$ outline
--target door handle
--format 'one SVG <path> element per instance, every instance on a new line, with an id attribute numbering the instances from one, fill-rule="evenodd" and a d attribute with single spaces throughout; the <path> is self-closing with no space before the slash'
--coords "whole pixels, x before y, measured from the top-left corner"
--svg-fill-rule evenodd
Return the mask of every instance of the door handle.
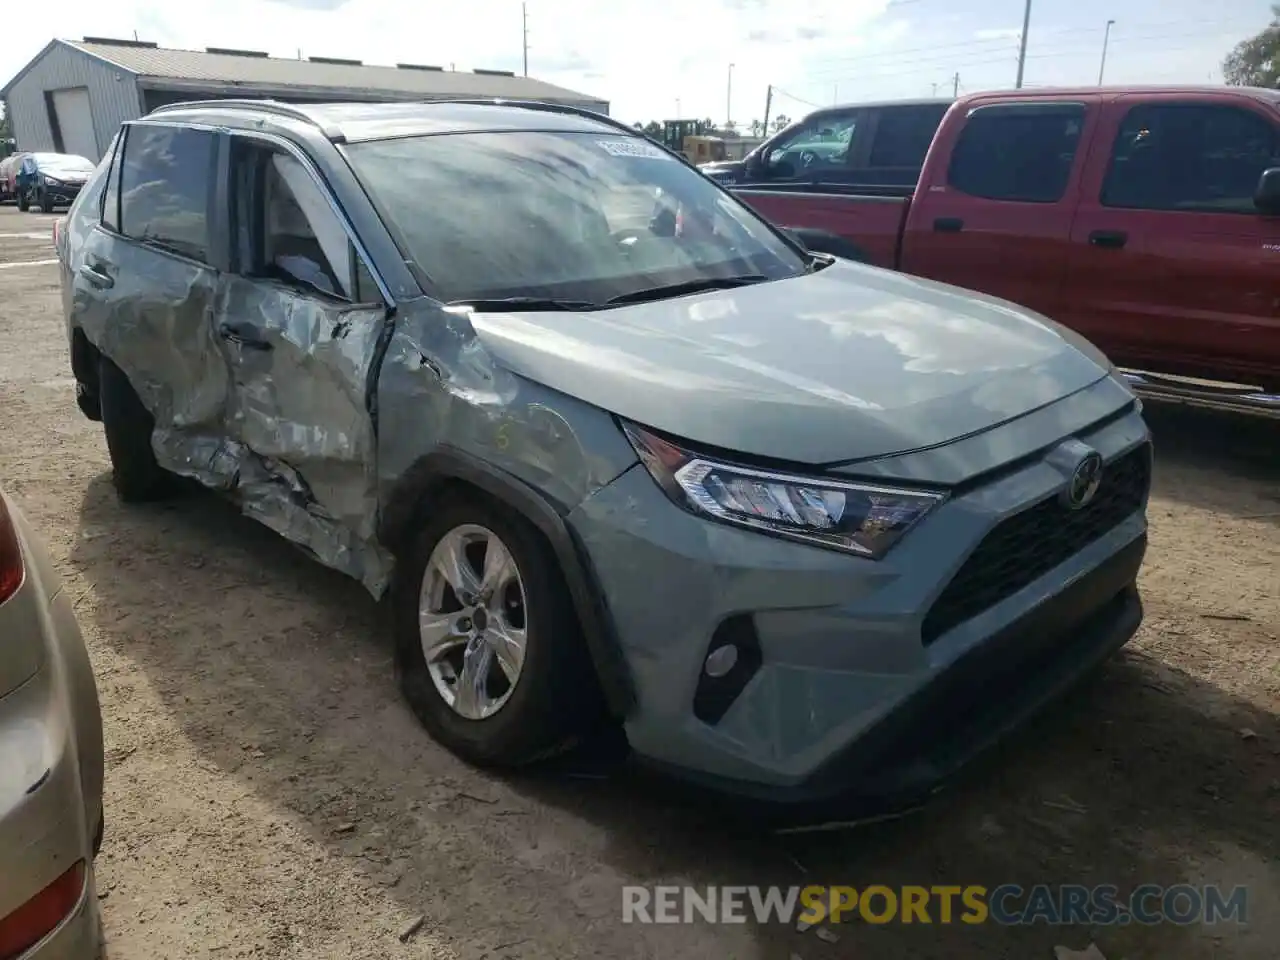
<path id="1" fill-rule="evenodd" d="M 1127 233 L 1120 231 L 1097 230 L 1088 234 L 1088 241 L 1091 245 L 1104 248 L 1115 249 L 1123 248 L 1127 241 Z"/>
<path id="2" fill-rule="evenodd" d="M 82 264 L 77 271 L 78 275 L 83 278 L 94 287 L 100 289 L 108 289 L 114 286 L 114 279 L 98 264 Z"/>
<path id="3" fill-rule="evenodd" d="M 963 219 L 951 217 L 934 219 L 933 228 L 935 232 L 961 232 L 964 225 Z"/>
<path id="4" fill-rule="evenodd" d="M 240 324 L 225 322 L 219 325 L 219 334 L 223 339 L 249 349 L 265 351 L 273 349 L 271 343 L 266 340 L 259 329 L 249 324 Z"/>

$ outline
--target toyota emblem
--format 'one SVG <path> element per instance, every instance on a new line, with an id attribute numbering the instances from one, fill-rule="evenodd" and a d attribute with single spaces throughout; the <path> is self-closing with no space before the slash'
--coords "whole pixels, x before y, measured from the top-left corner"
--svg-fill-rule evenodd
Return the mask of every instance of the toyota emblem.
<path id="1" fill-rule="evenodd" d="M 1078 510 L 1088 505 L 1094 498 L 1101 483 L 1103 472 L 1103 459 L 1097 452 L 1090 452 L 1081 459 L 1073 470 L 1064 493 L 1065 504 L 1072 510 Z"/>

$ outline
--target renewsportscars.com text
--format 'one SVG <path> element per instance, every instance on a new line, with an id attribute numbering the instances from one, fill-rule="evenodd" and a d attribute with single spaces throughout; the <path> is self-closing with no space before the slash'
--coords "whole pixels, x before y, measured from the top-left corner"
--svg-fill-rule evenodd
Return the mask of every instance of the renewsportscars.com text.
<path id="1" fill-rule="evenodd" d="M 753 886 L 689 887 L 671 886 L 625 886 L 622 892 L 623 923 L 795 923 L 812 924 L 858 920 L 868 923 L 1021 925 L 1025 924 L 1088 925 L 1247 923 L 1248 889 L 1238 886 L 1228 890 L 1213 886 L 1143 884 L 1124 895 L 1117 886 L 1037 885 L 1030 887 L 1009 884 L 992 887 L 977 885 L 890 886 L 874 885 L 861 888 L 850 886 L 765 887 Z"/>

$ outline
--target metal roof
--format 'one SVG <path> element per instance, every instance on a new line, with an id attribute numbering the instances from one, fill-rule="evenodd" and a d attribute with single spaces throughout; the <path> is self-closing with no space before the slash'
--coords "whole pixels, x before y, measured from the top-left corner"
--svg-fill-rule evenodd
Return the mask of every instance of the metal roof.
<path id="1" fill-rule="evenodd" d="M 481 97 L 606 104 L 604 100 L 531 78 L 506 74 L 500 71 L 455 71 L 421 65 L 382 66 L 332 58 L 290 59 L 270 57 L 258 51 L 231 51 L 218 48 L 203 51 L 161 48 L 151 43 L 90 39 L 82 41 L 55 41 L 114 65 L 143 79 L 179 89 L 184 87 L 194 89 L 203 83 L 223 88 L 254 89 L 305 89 L 338 99 L 355 94 L 381 94 L 400 98 Z"/>

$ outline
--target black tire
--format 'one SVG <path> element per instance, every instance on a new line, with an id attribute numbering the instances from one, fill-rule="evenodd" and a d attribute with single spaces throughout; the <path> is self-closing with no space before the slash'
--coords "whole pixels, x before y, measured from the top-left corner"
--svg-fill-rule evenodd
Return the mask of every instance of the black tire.
<path id="1" fill-rule="evenodd" d="M 91 421 L 98 422 L 102 421 L 101 406 L 97 394 L 90 385 L 77 381 L 76 386 L 76 400 L 79 408 L 85 417 Z"/>
<path id="2" fill-rule="evenodd" d="M 568 590 L 554 553 L 536 529 L 520 516 L 481 495 L 462 491 L 448 493 L 435 503 L 407 553 L 398 559 L 392 595 L 397 670 L 402 692 L 421 723 L 436 741 L 468 762 L 484 766 L 519 767 L 563 753 L 578 743 L 604 715 L 603 701 Z M 453 710 L 437 690 L 428 670 L 419 632 L 419 594 L 431 553 L 445 534 L 464 524 L 477 524 L 490 530 L 507 546 L 525 588 L 527 638 L 523 666 L 509 699 L 497 712 L 483 719 L 468 719 Z"/>
<path id="3" fill-rule="evenodd" d="M 103 844 L 105 832 L 105 813 L 100 811 L 100 814 L 94 836 L 92 839 L 92 855 L 95 860 L 98 856 Z"/>
<path id="4" fill-rule="evenodd" d="M 29 199 L 25 193 L 19 192 L 16 199 L 18 210 L 21 212 L 27 212 L 30 207 Z"/>
<path id="5" fill-rule="evenodd" d="M 171 492 L 173 477 L 158 465 L 151 444 L 154 420 L 142 403 L 124 372 L 104 354 L 99 360 L 98 397 L 102 422 L 113 469 L 113 483 L 120 499 L 125 503 L 150 501 L 162 498 Z"/>

